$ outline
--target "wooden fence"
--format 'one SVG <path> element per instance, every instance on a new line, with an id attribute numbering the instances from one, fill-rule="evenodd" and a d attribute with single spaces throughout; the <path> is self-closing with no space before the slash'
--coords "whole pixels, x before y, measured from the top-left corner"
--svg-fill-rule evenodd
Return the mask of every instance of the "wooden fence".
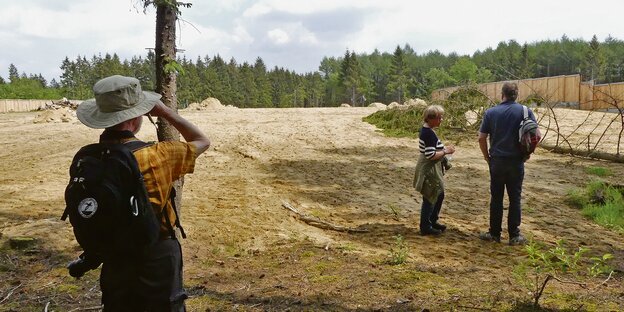
<path id="1" fill-rule="evenodd" d="M 15 99 L 0 99 L 0 113 L 17 112 L 22 112 L 33 111 L 45 108 L 46 106 L 52 104 L 53 102 L 57 102 L 60 100 L 37 100 Z M 70 102 L 77 104 L 82 101 L 70 100 Z"/>
<path id="2" fill-rule="evenodd" d="M 0 113 L 15 112 L 21 112 L 37 110 L 43 107 L 47 104 L 51 104 L 53 100 L 34 100 L 12 99 L 0 99 Z"/>
<path id="3" fill-rule="evenodd" d="M 519 89 L 519 94 L 518 99 L 522 101 L 530 97 L 537 96 L 545 99 L 552 103 L 558 103 L 563 102 L 576 104 L 580 109 L 587 110 L 603 110 L 616 108 L 616 103 L 620 108 L 624 108 L 624 82 L 594 85 L 593 83 L 581 82 L 580 75 L 567 75 L 563 76 L 548 77 L 532 79 L 514 80 L 518 85 Z M 498 82 L 486 83 L 477 85 L 477 88 L 493 102 L 499 102 L 501 98 L 501 91 L 504 81 Z M 431 96 L 433 100 L 444 100 L 460 87 L 451 87 L 433 91 Z"/>

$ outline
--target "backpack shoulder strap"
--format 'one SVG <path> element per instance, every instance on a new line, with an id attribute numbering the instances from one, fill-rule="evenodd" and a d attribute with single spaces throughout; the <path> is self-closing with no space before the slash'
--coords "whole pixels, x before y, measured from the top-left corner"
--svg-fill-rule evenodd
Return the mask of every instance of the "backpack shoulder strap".
<path id="1" fill-rule="evenodd" d="M 180 220 L 175 202 L 176 192 L 175 188 L 173 187 L 172 186 L 169 200 L 171 201 L 172 207 L 173 210 L 176 217 L 175 226 L 180 229 L 180 233 L 183 238 L 186 239 L 186 235 L 184 230 L 180 222 Z M 173 237 L 175 237 L 175 231 L 172 225 L 167 212 L 164 212 L 165 218 L 169 228 L 170 234 Z"/>
<path id="2" fill-rule="evenodd" d="M 529 119 L 528 110 L 528 109 L 526 105 L 523 105 L 523 118 L 525 121 L 528 117 Z"/>
<path id="3" fill-rule="evenodd" d="M 123 144 L 132 152 L 134 152 L 146 147 L 153 145 L 154 145 L 154 142 L 146 142 L 138 140 L 132 140 L 134 141 L 129 141 Z"/>

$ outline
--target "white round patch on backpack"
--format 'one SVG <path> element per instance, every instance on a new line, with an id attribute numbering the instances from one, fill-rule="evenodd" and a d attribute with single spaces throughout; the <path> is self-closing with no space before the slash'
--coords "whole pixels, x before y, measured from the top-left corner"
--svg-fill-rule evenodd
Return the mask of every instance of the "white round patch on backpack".
<path id="1" fill-rule="evenodd" d="M 97 201 L 93 198 L 85 198 L 79 203 L 78 207 L 78 211 L 80 215 L 84 218 L 89 218 L 93 216 L 97 210 L 98 206 L 98 205 Z"/>

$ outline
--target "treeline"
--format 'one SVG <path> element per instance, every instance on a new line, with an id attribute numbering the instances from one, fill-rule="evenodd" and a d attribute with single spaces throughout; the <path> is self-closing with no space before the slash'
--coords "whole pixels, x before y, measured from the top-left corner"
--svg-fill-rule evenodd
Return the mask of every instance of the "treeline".
<path id="1" fill-rule="evenodd" d="M 231 104 L 240 107 L 289 107 L 334 106 L 344 103 L 359 106 L 374 102 L 403 102 L 408 98 L 427 98 L 432 90 L 462 84 L 574 74 L 581 74 L 583 80 L 592 80 L 596 83 L 604 83 L 624 81 L 624 41 L 609 36 L 601 43 L 595 36 L 589 41 L 570 39 L 564 35 L 561 39 L 521 44 L 513 40 L 499 43 L 497 47 L 475 52 L 472 56 L 460 55 L 453 53 L 447 55 L 435 50 L 420 55 L 408 45 L 397 46 L 393 53 L 375 51 L 370 54 L 358 54 L 347 50 L 342 57 L 324 57 L 317 72 L 303 74 L 279 67 L 268 69 L 260 57 L 252 64 L 245 62 L 238 64 L 234 58 L 226 61 L 218 55 L 191 60 L 181 57 L 174 68 L 178 71 L 178 101 L 182 107 L 192 102 L 199 102 L 208 97 L 216 97 L 224 104 Z M 123 61 L 115 54 L 98 55 L 90 58 L 79 56 L 74 61 L 66 57 L 61 66 L 62 74 L 59 82 L 53 80 L 49 83 L 40 75 L 19 74 L 13 64 L 9 70 L 9 82 L 4 81 L 0 76 L 0 98 L 56 98 L 85 99 L 93 96 L 90 88 L 100 78 L 114 74 L 134 76 L 142 81 L 145 90 L 154 90 L 154 54 L 150 52 L 145 57 L 139 56 Z"/>

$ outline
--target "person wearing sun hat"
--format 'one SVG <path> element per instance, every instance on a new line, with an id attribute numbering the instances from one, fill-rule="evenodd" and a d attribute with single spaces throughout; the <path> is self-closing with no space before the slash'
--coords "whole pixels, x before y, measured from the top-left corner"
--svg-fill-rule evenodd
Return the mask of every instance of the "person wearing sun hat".
<path id="1" fill-rule="evenodd" d="M 154 211 L 161 224 L 159 242 L 148 250 L 146 258 L 136 265 L 127 259 L 112 260 L 103 264 L 100 279 L 104 311 L 185 311 L 184 301 L 187 297 L 182 280 L 182 253 L 180 244 L 171 229 L 180 226 L 171 197 L 173 182 L 188 173 L 193 173 L 196 158 L 210 147 L 210 140 L 200 129 L 163 104 L 160 100 L 161 96 L 156 93 L 142 90 L 140 82 L 137 78 L 115 75 L 98 80 L 93 87 L 95 98 L 84 101 L 77 108 L 77 117 L 86 126 L 97 129 L 105 129 L 100 136 L 99 143 L 124 143 L 138 140 L 135 136 L 140 130 L 144 115 L 153 116 L 164 119 L 179 131 L 186 142 L 175 141 L 159 142 L 141 149 L 134 151 Z M 69 264 L 70 275 L 80 278 L 87 270 L 99 267 L 99 262 L 94 263 L 82 257 Z"/>

